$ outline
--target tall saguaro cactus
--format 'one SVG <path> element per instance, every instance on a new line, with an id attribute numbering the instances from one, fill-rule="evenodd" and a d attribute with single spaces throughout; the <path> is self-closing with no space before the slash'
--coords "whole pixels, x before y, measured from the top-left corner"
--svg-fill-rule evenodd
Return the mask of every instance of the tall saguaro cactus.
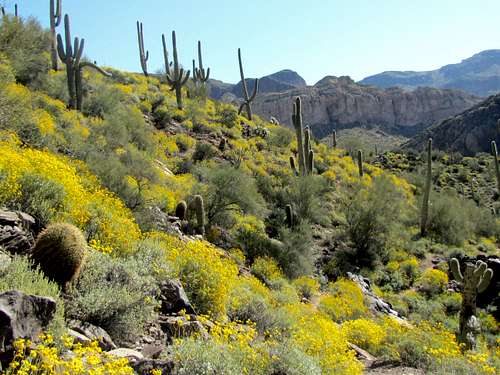
<path id="1" fill-rule="evenodd" d="M 144 45 L 144 41 L 143 26 L 142 22 L 137 21 L 136 24 L 138 40 L 139 52 L 141 67 L 145 76 L 148 77 L 148 71 L 147 64 L 149 57 L 149 51 L 146 51 Z"/>
<path id="2" fill-rule="evenodd" d="M 251 103 L 255 98 L 258 92 L 259 86 L 259 79 L 255 79 L 255 82 L 253 92 L 251 96 L 249 96 L 248 89 L 246 81 L 244 74 L 240 48 L 238 48 L 238 55 L 240 75 L 242 84 L 243 91 L 244 101 L 239 107 L 238 114 L 241 114 L 243 108 L 246 108 L 247 116 L 248 120 L 252 120 L 252 114 Z"/>
<path id="3" fill-rule="evenodd" d="M 493 154 L 494 160 L 495 169 L 497 181 L 497 193 L 500 197 L 500 169 L 498 155 L 497 146 L 495 141 L 492 141 L 491 144 L 492 156 Z"/>
<path id="4" fill-rule="evenodd" d="M 429 203 L 431 186 L 432 174 L 432 140 L 430 137 L 427 144 L 427 164 L 425 185 L 423 194 L 423 198 L 421 212 L 421 220 L 420 225 L 421 235 L 424 236 L 427 234 L 427 230 L 429 210 Z"/>
<path id="5" fill-rule="evenodd" d="M 51 45 L 51 57 L 52 69 L 56 71 L 58 70 L 58 60 L 57 43 L 56 28 L 60 25 L 62 17 L 62 0 L 50 0 L 50 23 Z"/>
<path id="6" fill-rule="evenodd" d="M 363 177 L 364 173 L 363 168 L 363 154 L 362 150 L 358 150 L 357 154 L 358 172 L 360 177 Z"/>
<path id="7" fill-rule="evenodd" d="M 337 137 L 336 130 L 334 130 L 332 134 L 332 146 L 334 149 L 337 148 Z"/>
<path id="8" fill-rule="evenodd" d="M 314 167 L 314 152 L 312 148 L 311 136 L 309 127 L 303 128 L 301 104 L 301 99 L 297 96 L 293 105 L 292 121 L 296 131 L 298 154 L 298 174 L 304 176 L 313 173 Z M 290 157 L 290 162 L 292 169 L 296 175 L 297 171 L 293 157 Z"/>
<path id="9" fill-rule="evenodd" d="M 460 320 L 458 337 L 458 341 L 464 344 L 466 350 L 474 349 L 476 345 L 476 334 L 480 331 L 479 321 L 476 316 L 476 304 L 477 294 L 486 290 L 493 276 L 493 271 L 487 267 L 486 263 L 479 261 L 474 264 L 470 262 L 465 263 L 464 273 L 461 272 L 459 261 L 454 257 L 449 264 L 454 277 L 462 285 L 462 304 L 460 312 Z"/>
<path id="10" fill-rule="evenodd" d="M 173 66 L 168 60 L 168 53 L 166 47 L 165 38 L 163 34 L 162 36 L 164 51 L 166 70 L 166 77 L 167 81 L 171 87 L 171 90 L 175 90 L 177 102 L 178 109 L 183 109 L 182 94 L 182 88 L 187 82 L 191 73 L 188 69 L 187 73 L 179 64 L 178 57 L 175 31 L 172 31 L 173 64 Z"/>
<path id="11" fill-rule="evenodd" d="M 203 66 L 202 51 L 201 41 L 198 41 L 198 68 L 194 67 L 194 62 L 193 65 L 193 78 L 196 77 L 196 80 L 204 84 L 208 81 L 210 74 L 210 67 L 205 70 Z"/>
<path id="12" fill-rule="evenodd" d="M 73 109 L 81 110 L 83 103 L 83 93 L 82 70 L 86 67 L 90 67 L 96 70 L 106 76 L 111 76 L 111 74 L 103 70 L 94 64 L 81 60 L 84 48 L 84 39 L 74 38 L 74 45 L 72 45 L 71 33 L 69 16 L 66 14 L 64 18 L 65 34 L 65 42 L 60 34 L 57 35 L 57 49 L 60 58 L 66 66 L 68 91 L 69 97 L 69 107 Z"/>

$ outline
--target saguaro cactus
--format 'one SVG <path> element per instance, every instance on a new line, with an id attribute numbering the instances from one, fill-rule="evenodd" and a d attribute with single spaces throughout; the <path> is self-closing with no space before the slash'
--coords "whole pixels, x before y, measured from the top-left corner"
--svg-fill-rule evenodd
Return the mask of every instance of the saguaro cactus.
<path id="1" fill-rule="evenodd" d="M 335 148 L 337 147 L 337 137 L 336 130 L 334 130 L 332 134 L 332 147 Z"/>
<path id="2" fill-rule="evenodd" d="M 146 51 L 144 45 L 144 41 L 143 26 L 142 22 L 137 21 L 136 24 L 138 39 L 139 52 L 141 67 L 145 76 L 148 77 L 148 73 L 147 62 L 149 58 L 149 51 Z"/>
<path id="3" fill-rule="evenodd" d="M 188 218 L 196 217 L 196 225 L 195 229 L 196 233 L 203 235 L 205 234 L 205 215 L 203 198 L 199 195 L 195 195 L 191 201 L 188 207 Z"/>
<path id="4" fill-rule="evenodd" d="M 6 14 L 5 9 L 2 5 L 0 8 L 0 12 L 2 16 L 5 16 Z"/>
<path id="5" fill-rule="evenodd" d="M 187 82 L 191 73 L 188 69 L 187 73 L 179 64 L 178 57 L 175 31 L 172 31 L 173 57 L 173 66 L 168 60 L 168 55 L 166 47 L 165 38 L 163 34 L 162 36 L 164 51 L 166 70 L 166 78 L 172 90 L 175 90 L 177 102 L 178 109 L 183 109 L 182 96 L 182 88 Z"/>
<path id="6" fill-rule="evenodd" d="M 459 261 L 454 257 L 449 264 L 454 277 L 457 281 L 461 283 L 462 289 L 462 304 L 460 312 L 460 320 L 458 338 L 459 342 L 464 344 L 466 350 L 474 349 L 476 345 L 476 336 L 480 329 L 479 322 L 476 316 L 476 302 L 477 294 L 483 292 L 488 287 L 493 275 L 493 271 L 487 267 L 486 263 L 479 261 L 474 264 L 466 261 L 464 273 L 461 272 Z"/>
<path id="7" fill-rule="evenodd" d="M 56 71 L 58 70 L 58 62 L 57 43 L 56 28 L 60 25 L 62 17 L 62 0 L 50 0 L 50 23 L 51 45 L 51 55 L 52 69 Z"/>
<path id="8" fill-rule="evenodd" d="M 66 66 L 68 91 L 69 95 L 69 107 L 73 109 L 81 110 L 83 102 L 83 94 L 82 71 L 84 67 L 90 67 L 107 76 L 111 76 L 111 74 L 103 70 L 94 64 L 81 60 L 84 48 L 84 39 L 74 38 L 74 46 L 72 46 L 70 23 L 69 16 L 66 14 L 64 18 L 65 32 L 65 42 L 63 42 L 62 36 L 58 33 L 57 40 L 57 48 L 59 56 Z"/>
<path id="9" fill-rule="evenodd" d="M 357 155 L 358 170 L 360 178 L 361 176 L 362 178 L 364 174 L 363 167 L 363 155 L 362 150 L 358 150 Z"/>
<path id="10" fill-rule="evenodd" d="M 195 79 L 203 84 L 207 82 L 209 78 L 210 74 L 210 68 L 204 69 L 203 65 L 202 54 L 202 50 L 201 41 L 198 41 L 198 68 L 194 67 L 193 73 L 193 77 L 197 77 Z M 193 67 L 194 65 L 194 59 L 193 61 Z"/>
<path id="11" fill-rule="evenodd" d="M 497 193 L 500 197 L 500 169 L 498 155 L 497 146 L 495 141 L 492 141 L 491 144 L 492 156 L 493 154 L 494 160 L 495 169 L 497 181 Z"/>
<path id="12" fill-rule="evenodd" d="M 248 120 L 252 120 L 252 114 L 251 103 L 255 98 L 258 92 L 259 84 L 259 79 L 255 79 L 255 82 L 253 92 L 251 96 L 249 96 L 248 89 L 244 74 L 242 60 L 241 55 L 241 51 L 242 50 L 238 49 L 238 55 L 240 74 L 242 85 L 243 90 L 244 102 L 239 106 L 238 114 L 241 114 L 243 108 L 246 108 L 247 116 Z"/>
<path id="13" fill-rule="evenodd" d="M 310 131 L 309 127 L 303 128 L 301 106 L 301 101 L 300 97 L 297 97 L 293 105 L 292 121 L 296 131 L 298 154 L 298 163 L 299 167 L 298 171 L 300 175 L 307 175 L 313 173 L 314 167 L 314 152 L 312 149 L 312 145 Z M 296 174 L 295 162 L 291 156 L 290 163 L 292 168 Z"/>
<path id="14" fill-rule="evenodd" d="M 427 232 L 428 217 L 429 211 L 429 202 L 431 186 L 432 172 L 432 140 L 433 139 L 429 138 L 427 146 L 427 165 L 426 178 L 424 190 L 423 197 L 421 212 L 421 218 L 420 227 L 422 236 L 425 236 Z"/>
<path id="15" fill-rule="evenodd" d="M 286 224 L 288 228 L 291 228 L 294 224 L 294 218 L 292 206 L 289 204 L 285 206 L 286 220 Z"/>

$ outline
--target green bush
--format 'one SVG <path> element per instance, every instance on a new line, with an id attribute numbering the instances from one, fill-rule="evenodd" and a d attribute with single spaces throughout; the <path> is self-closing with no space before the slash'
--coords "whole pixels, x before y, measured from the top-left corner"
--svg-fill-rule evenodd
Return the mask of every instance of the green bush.
<path id="1" fill-rule="evenodd" d="M 60 290 L 57 284 L 49 281 L 41 270 L 35 267 L 29 259 L 19 256 L 15 256 L 6 268 L 0 267 L 0 293 L 12 290 L 17 290 L 27 294 L 49 297 L 53 298 L 56 302 L 56 311 L 54 319 L 50 324 L 49 331 L 56 337 L 60 337 L 65 332 L 64 311 L 64 304 L 60 296 Z"/>
<path id="2" fill-rule="evenodd" d="M 408 210 L 408 204 L 404 193 L 399 189 L 385 175 L 373 179 L 372 185 L 367 188 L 360 189 L 347 204 L 346 211 L 347 226 L 346 232 L 351 241 L 356 252 L 353 261 L 360 266 L 373 267 L 376 262 L 386 257 L 388 244 L 397 233 L 403 232 L 402 226 Z"/>
<path id="3" fill-rule="evenodd" d="M 139 256 L 132 258 L 115 258 L 95 251 L 90 254 L 74 287 L 70 292 L 66 306 L 66 314 L 67 318 L 80 320 L 94 324 L 105 329 L 118 344 L 132 343 L 140 335 L 144 333 L 145 325 L 153 319 L 156 303 L 154 298 L 158 291 L 147 258 Z"/>
<path id="4" fill-rule="evenodd" d="M 37 20 L 30 18 L 26 20 L 22 19 L 18 19 L 12 16 L 7 16 L 2 18 L 0 25 L 0 53 L 4 54 L 10 61 L 11 65 L 14 70 L 17 81 L 23 84 L 27 84 L 32 82 L 39 76 L 48 72 L 50 68 L 49 54 L 50 42 L 49 33 L 41 27 Z"/>
<path id="5" fill-rule="evenodd" d="M 320 199 L 327 193 L 328 189 L 326 181 L 322 176 L 305 176 L 303 177 L 293 178 L 290 183 L 289 187 L 286 192 L 285 197 L 286 204 L 291 204 L 295 215 L 297 223 L 303 222 L 327 224 L 327 207 L 324 200 Z"/>
<path id="6" fill-rule="evenodd" d="M 217 154 L 217 149 L 216 151 L 215 147 L 208 143 L 204 142 L 197 142 L 195 148 L 195 150 L 192 156 L 193 162 L 197 162 L 210 159 Z"/>
<path id="7" fill-rule="evenodd" d="M 229 105 L 225 105 L 217 103 L 216 108 L 216 117 L 219 122 L 223 125 L 228 128 L 232 128 L 238 124 L 238 115 L 237 111 L 234 107 Z"/>
<path id="8" fill-rule="evenodd" d="M 271 134 L 268 141 L 269 145 L 276 147 L 285 148 L 289 146 L 294 136 L 293 132 L 289 129 L 283 126 L 279 126 L 272 129 Z"/>

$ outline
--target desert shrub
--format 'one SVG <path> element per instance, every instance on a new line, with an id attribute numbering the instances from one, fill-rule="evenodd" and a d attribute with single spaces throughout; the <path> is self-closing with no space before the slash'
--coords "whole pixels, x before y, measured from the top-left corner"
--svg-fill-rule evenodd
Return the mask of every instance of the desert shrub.
<path id="1" fill-rule="evenodd" d="M 257 257 L 254 261 L 251 267 L 252 273 L 259 279 L 265 283 L 269 284 L 278 279 L 282 278 L 282 273 L 277 263 L 274 259 L 267 257 Z"/>
<path id="2" fill-rule="evenodd" d="M 371 186 L 358 191 L 350 202 L 347 203 L 346 211 L 347 227 L 347 233 L 356 251 L 353 261 L 358 265 L 372 267 L 379 260 L 387 255 L 386 248 L 394 234 L 400 229 L 405 217 L 407 201 L 404 192 L 399 188 L 388 178 L 384 176 L 375 177 Z"/>
<path id="3" fill-rule="evenodd" d="M 189 136 L 181 133 L 182 134 L 177 134 L 175 138 L 175 141 L 178 147 L 181 152 L 185 152 L 192 148 L 195 144 L 195 140 Z"/>
<path id="4" fill-rule="evenodd" d="M 419 290 L 425 294 L 429 296 L 434 296 L 443 292 L 444 292 L 448 282 L 448 276 L 445 272 L 435 269 L 426 269 L 417 281 L 416 284 Z"/>
<path id="5" fill-rule="evenodd" d="M 237 111 L 233 106 L 221 104 L 216 105 L 216 115 L 217 121 L 223 125 L 228 128 L 232 128 L 238 124 L 238 115 Z"/>
<path id="6" fill-rule="evenodd" d="M 85 263 L 80 276 L 71 290 L 66 305 L 66 314 L 67 318 L 82 320 L 101 327 L 107 331 L 117 343 L 132 343 L 140 335 L 144 333 L 145 325 L 154 318 L 156 287 L 155 280 L 151 275 L 150 265 L 141 257 L 119 258 L 113 258 L 108 255 L 93 251 L 89 255 Z"/>
<path id="7" fill-rule="evenodd" d="M 83 102 L 83 111 L 84 115 L 104 118 L 105 114 L 110 114 L 116 111 L 121 105 L 121 103 L 125 101 L 125 97 L 124 93 L 113 85 L 100 83 L 94 83 L 95 80 L 85 80 L 83 91 L 84 91 L 85 99 Z M 91 90 L 91 94 L 87 93 Z M 91 85 L 95 87 L 88 87 Z"/>
<path id="8" fill-rule="evenodd" d="M 27 294 L 50 297 L 56 301 L 56 312 L 53 320 L 49 326 L 49 332 L 58 337 L 63 334 L 65 329 L 64 314 L 64 305 L 60 295 L 60 290 L 58 285 L 48 280 L 40 269 L 35 267 L 33 263 L 27 258 L 19 256 L 15 256 L 9 264 L 5 268 L 0 266 L 0 293 L 12 290 L 17 290 Z"/>
<path id="9" fill-rule="evenodd" d="M 234 218 L 234 213 L 241 213 L 247 215 L 253 215 L 257 217 L 262 217 L 265 212 L 265 201 L 259 193 L 255 184 L 255 180 L 241 170 L 228 166 L 219 166 L 210 170 L 205 168 L 202 172 L 202 181 L 207 184 L 207 189 L 204 195 L 205 209 L 209 225 L 219 225 L 226 228 Z"/>
<path id="10" fill-rule="evenodd" d="M 274 248 L 275 252 L 269 253 L 277 260 L 285 275 L 292 279 L 304 275 L 311 274 L 314 270 L 314 265 L 318 255 L 312 245 L 312 238 L 311 227 L 307 222 L 303 222 L 293 228 L 286 228 L 282 227 L 279 231 L 279 237 L 281 245 Z"/>
<path id="11" fill-rule="evenodd" d="M 367 312 L 367 307 L 366 307 L 363 294 L 359 286 L 355 282 L 348 280 L 344 279 L 340 279 L 335 282 L 328 285 L 328 290 L 332 296 L 336 297 L 341 298 L 348 302 L 352 311 L 351 318 L 357 317 L 361 316 Z"/>
<path id="12" fill-rule="evenodd" d="M 181 280 L 189 298 L 198 313 L 210 315 L 216 317 L 222 316 L 226 313 L 230 292 L 238 274 L 238 269 L 234 261 L 223 257 L 223 253 L 212 245 L 206 242 L 196 241 L 185 243 L 173 237 L 156 233 L 152 238 L 157 238 L 160 248 L 165 249 L 167 260 L 172 270 L 173 275 Z"/>
<path id="13" fill-rule="evenodd" d="M 342 325 L 342 329 L 350 342 L 370 352 L 375 352 L 375 349 L 381 345 L 385 338 L 385 330 L 379 325 L 371 320 L 363 319 L 357 319 L 344 322 Z"/>
<path id="14" fill-rule="evenodd" d="M 321 198 L 326 193 L 327 189 L 326 180 L 320 176 L 305 176 L 292 179 L 285 195 L 285 201 L 291 204 L 298 223 L 306 221 L 310 223 L 326 223 L 327 217 L 327 213 L 325 205 Z"/>
<path id="15" fill-rule="evenodd" d="M 272 128 L 268 143 L 272 146 L 276 147 L 285 148 L 289 146 L 294 136 L 293 132 L 289 129 L 283 126 L 280 126 Z"/>
<path id="16" fill-rule="evenodd" d="M 309 299 L 313 296 L 319 292 L 320 284 L 316 279 L 307 276 L 303 276 L 293 281 L 293 284 L 301 297 Z"/>
<path id="17" fill-rule="evenodd" d="M 195 148 L 195 150 L 192 156 L 192 160 L 196 162 L 197 162 L 210 159 L 216 155 L 217 151 L 214 146 L 213 147 L 210 143 L 202 142 L 197 142 Z"/>
<path id="18" fill-rule="evenodd" d="M 268 371 L 269 374 L 298 375 L 308 374 L 309 375 L 321 375 L 322 373 L 321 368 L 317 360 L 296 347 L 287 340 L 287 341 L 280 343 L 272 352 L 273 356 L 273 360 Z"/>
<path id="19" fill-rule="evenodd" d="M 15 83 L 15 75 L 14 71 L 9 62 L 7 57 L 3 54 L 0 54 L 0 82 L 3 86 L 4 85 Z"/>
<path id="20" fill-rule="evenodd" d="M 24 84 L 32 83 L 39 75 L 48 72 L 50 67 L 49 58 L 50 39 L 48 32 L 44 30 L 38 22 L 31 18 L 26 20 L 22 19 L 17 19 L 12 16 L 7 16 L 2 18 L 0 25 L 0 53 L 4 54 L 10 61 L 15 73 L 17 81 Z"/>

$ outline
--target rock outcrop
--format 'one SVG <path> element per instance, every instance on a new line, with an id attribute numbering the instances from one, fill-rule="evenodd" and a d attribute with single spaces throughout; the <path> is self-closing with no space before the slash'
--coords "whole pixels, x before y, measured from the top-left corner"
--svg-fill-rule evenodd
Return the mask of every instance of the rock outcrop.
<path id="1" fill-rule="evenodd" d="M 461 91 L 423 88 L 410 92 L 398 88 L 382 89 L 357 84 L 348 77 L 326 77 L 313 86 L 295 89 L 280 93 L 261 94 L 257 96 L 253 106 L 254 112 L 267 119 L 273 116 L 283 124 L 291 126 L 291 113 L 293 97 L 301 96 L 304 121 L 311 126 L 316 136 L 322 137 L 331 133 L 334 129 L 376 125 L 399 134 L 412 135 L 441 120 L 461 112 L 479 102 L 479 98 Z"/>
<path id="2" fill-rule="evenodd" d="M 52 298 L 28 295 L 18 291 L 9 291 L 0 294 L 0 362 L 4 365 L 8 364 L 12 358 L 14 350 L 14 342 L 19 339 L 23 338 L 27 338 L 33 341 L 37 341 L 40 334 L 48 327 L 54 316 L 56 309 L 56 303 Z"/>
<path id="3" fill-rule="evenodd" d="M 35 219 L 31 216 L 22 212 L 9 211 L 0 209 L 0 248 L 13 254 L 23 254 L 30 250 L 34 243 L 34 237 L 32 232 L 35 225 Z"/>
<path id="4" fill-rule="evenodd" d="M 495 140 L 497 144 L 500 144 L 500 126 L 498 122 L 500 118 L 500 94 L 490 97 L 469 109 L 455 116 L 449 118 L 429 128 L 423 133 L 416 136 L 403 146 L 405 148 L 421 149 L 429 137 L 433 137 L 433 146 L 441 150 L 451 152 L 459 152 L 463 155 L 468 156 L 473 155 L 479 152 L 491 152 L 491 141 Z"/>
<path id="5" fill-rule="evenodd" d="M 359 82 L 362 84 L 371 85 L 383 88 L 398 86 L 408 89 L 412 89 L 423 86 L 441 88 L 450 88 L 463 90 L 474 95 L 486 97 L 500 92 L 500 50 L 487 50 L 476 54 L 471 57 L 466 59 L 459 63 L 444 66 L 437 70 L 416 72 L 417 71 L 388 71 L 368 77 Z"/>

